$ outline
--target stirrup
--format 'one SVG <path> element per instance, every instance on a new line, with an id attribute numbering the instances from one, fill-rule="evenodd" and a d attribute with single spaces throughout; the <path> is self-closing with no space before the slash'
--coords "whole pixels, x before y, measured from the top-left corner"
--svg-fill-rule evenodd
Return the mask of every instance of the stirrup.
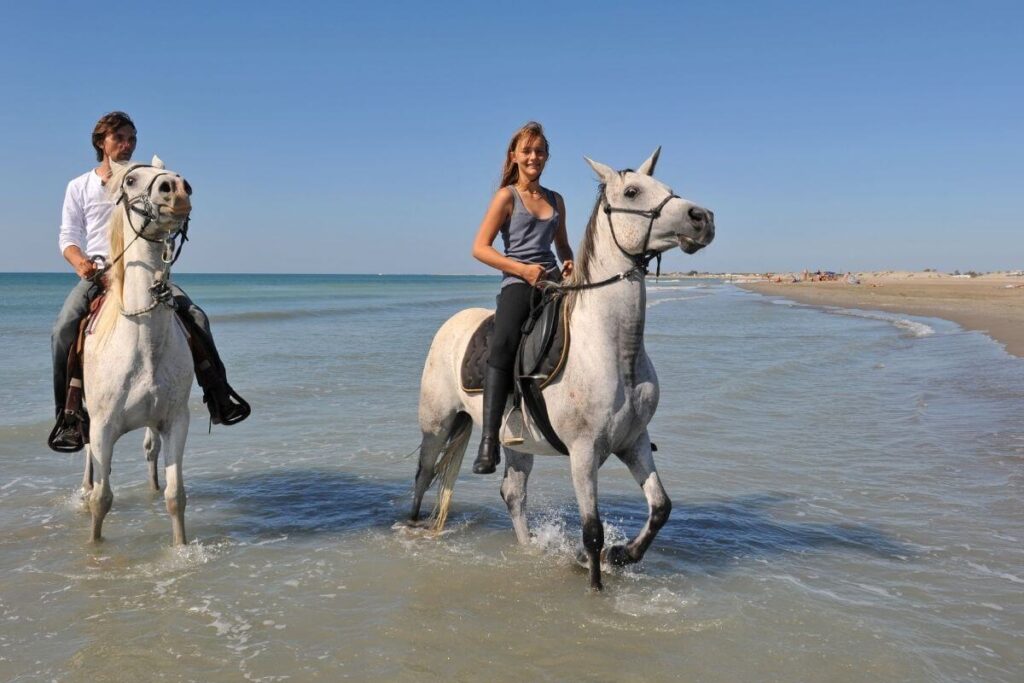
<path id="1" fill-rule="evenodd" d="M 82 450 L 86 444 L 85 431 L 87 427 L 87 420 L 79 419 L 78 415 L 63 410 L 58 414 L 56 423 L 48 437 L 47 444 L 54 451 L 62 453 L 73 453 Z"/>
<path id="2" fill-rule="evenodd" d="M 521 408 L 518 404 L 516 407 L 512 408 L 509 412 L 504 425 L 507 431 L 505 439 L 498 439 L 502 445 L 509 446 L 522 445 L 525 441 L 524 435 L 526 426 L 524 415 Z M 518 412 L 518 434 L 513 433 L 514 431 L 512 421 Z"/>
<path id="3" fill-rule="evenodd" d="M 212 423 L 228 426 L 236 424 L 247 418 L 251 412 L 251 407 L 230 385 L 225 382 L 224 396 L 227 400 L 227 405 L 223 405 L 215 398 L 216 392 L 211 391 L 204 394 L 204 401 L 207 405 L 210 412 Z"/>

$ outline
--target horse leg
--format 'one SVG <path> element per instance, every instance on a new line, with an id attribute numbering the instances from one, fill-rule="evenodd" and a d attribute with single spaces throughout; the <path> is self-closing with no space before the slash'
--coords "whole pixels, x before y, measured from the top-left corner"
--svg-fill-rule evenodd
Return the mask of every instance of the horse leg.
<path id="1" fill-rule="evenodd" d="M 533 454 L 524 454 L 504 448 L 506 466 L 500 490 L 501 495 L 507 506 L 517 537 L 518 542 L 523 545 L 529 544 L 530 536 L 527 518 L 525 513 L 527 498 L 527 482 L 533 466 L 534 458 Z"/>
<path id="2" fill-rule="evenodd" d="M 597 474 L 600 460 L 591 448 L 583 452 L 570 450 L 571 475 L 581 518 L 582 536 L 583 545 L 589 561 L 590 588 L 598 591 L 602 590 L 600 557 L 604 544 L 604 533 L 597 506 Z"/>
<path id="3" fill-rule="evenodd" d="M 174 421 L 163 433 L 163 437 L 166 442 L 166 448 L 164 452 L 165 480 L 166 484 L 164 491 L 165 504 L 172 521 L 173 545 L 183 545 L 187 542 L 186 537 L 184 519 L 186 504 L 186 497 L 182 474 L 182 462 L 189 421 L 187 411 Z"/>
<path id="4" fill-rule="evenodd" d="M 98 474 L 99 481 L 95 482 L 89 494 L 88 503 L 92 518 L 91 531 L 91 542 L 97 542 L 101 540 L 103 522 L 112 505 L 113 497 L 110 481 L 112 454 L 115 439 L 109 430 L 90 432 L 90 443 L 88 454 L 90 462 L 86 470 L 91 474 Z"/>
<path id="5" fill-rule="evenodd" d="M 159 456 L 161 448 L 161 440 L 158 432 L 150 428 L 146 428 L 143 445 L 147 460 L 149 475 L 148 479 L 151 491 L 156 492 L 160 491 L 158 472 L 158 468 Z"/>
<path id="6" fill-rule="evenodd" d="M 87 444 L 84 453 L 84 469 L 82 483 L 80 493 L 85 500 L 93 488 L 93 466 L 91 453 L 92 449 L 91 444 Z"/>
<path id="7" fill-rule="evenodd" d="M 649 506 L 649 516 L 643 528 L 628 544 L 612 546 L 608 552 L 608 562 L 620 566 L 635 563 L 640 561 L 658 533 L 668 519 L 671 512 L 672 504 L 663 487 L 653 459 L 649 437 L 646 430 L 632 447 L 616 455 L 627 466 L 634 478 L 641 487 Z"/>

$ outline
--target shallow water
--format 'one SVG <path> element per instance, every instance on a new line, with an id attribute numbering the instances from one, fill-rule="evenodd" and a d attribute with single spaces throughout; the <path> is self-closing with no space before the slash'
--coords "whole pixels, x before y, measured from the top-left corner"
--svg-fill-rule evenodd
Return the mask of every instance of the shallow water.
<path id="1" fill-rule="evenodd" d="M 662 400 L 651 430 L 674 513 L 640 566 L 607 573 L 604 594 L 592 595 L 574 559 L 579 527 L 565 458 L 539 458 L 529 488 L 533 546 L 518 548 L 497 489 L 498 476 L 474 477 L 465 464 L 447 533 L 436 540 L 392 525 L 406 514 L 418 440 L 416 402 L 422 361 L 434 331 L 453 311 L 494 301 L 494 278 L 303 276 L 179 276 L 179 281 L 209 313 L 234 384 L 254 406 L 252 420 L 210 433 L 197 394 L 185 463 L 189 546 L 173 550 L 162 498 L 147 491 L 140 433 L 125 436 L 114 455 L 114 504 L 100 545 L 87 544 L 89 522 L 76 495 L 81 457 L 53 454 L 43 443 L 50 426 L 48 329 L 72 279 L 59 275 L 0 275 L 0 453 L 8 473 L 0 482 L 0 680 L 462 680 L 915 681 L 1020 681 L 1024 672 L 1024 519 L 1021 500 L 1024 459 L 1024 364 L 987 338 L 940 320 L 804 307 L 749 294 L 723 283 L 663 280 L 650 286 L 647 346 L 662 379 Z M 611 540 L 635 533 L 647 514 L 642 496 L 623 465 L 611 461 L 601 470 L 601 508 Z"/>

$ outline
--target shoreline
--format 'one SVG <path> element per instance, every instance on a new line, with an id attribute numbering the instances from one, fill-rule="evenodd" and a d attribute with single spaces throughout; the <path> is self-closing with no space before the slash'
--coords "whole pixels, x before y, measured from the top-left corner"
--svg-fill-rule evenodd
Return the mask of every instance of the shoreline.
<path id="1" fill-rule="evenodd" d="M 858 273 L 860 284 L 849 284 L 844 281 L 818 282 L 771 282 L 767 281 L 736 283 L 738 287 L 761 294 L 779 296 L 805 304 L 880 311 L 949 320 L 968 330 L 983 332 L 1002 346 L 1011 355 L 1024 359 L 1024 279 L 1005 275 L 991 275 L 968 279 L 960 279 L 933 273 Z"/>

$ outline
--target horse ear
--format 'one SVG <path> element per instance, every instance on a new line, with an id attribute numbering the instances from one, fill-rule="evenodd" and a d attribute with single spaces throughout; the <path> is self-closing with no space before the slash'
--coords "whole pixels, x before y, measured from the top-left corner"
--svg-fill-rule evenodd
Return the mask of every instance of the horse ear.
<path id="1" fill-rule="evenodd" d="M 165 169 L 165 164 L 158 156 L 154 154 L 152 158 L 151 164 L 154 168 L 161 169 Z"/>
<path id="2" fill-rule="evenodd" d="M 655 167 L 660 156 L 661 146 L 658 146 L 657 148 L 649 158 L 641 164 L 637 172 L 644 175 L 653 176 L 654 174 Z"/>
<path id="3" fill-rule="evenodd" d="M 584 159 L 590 166 L 598 176 L 601 181 L 606 184 L 610 181 L 615 174 L 615 171 L 610 167 L 595 161 L 585 156 Z"/>

